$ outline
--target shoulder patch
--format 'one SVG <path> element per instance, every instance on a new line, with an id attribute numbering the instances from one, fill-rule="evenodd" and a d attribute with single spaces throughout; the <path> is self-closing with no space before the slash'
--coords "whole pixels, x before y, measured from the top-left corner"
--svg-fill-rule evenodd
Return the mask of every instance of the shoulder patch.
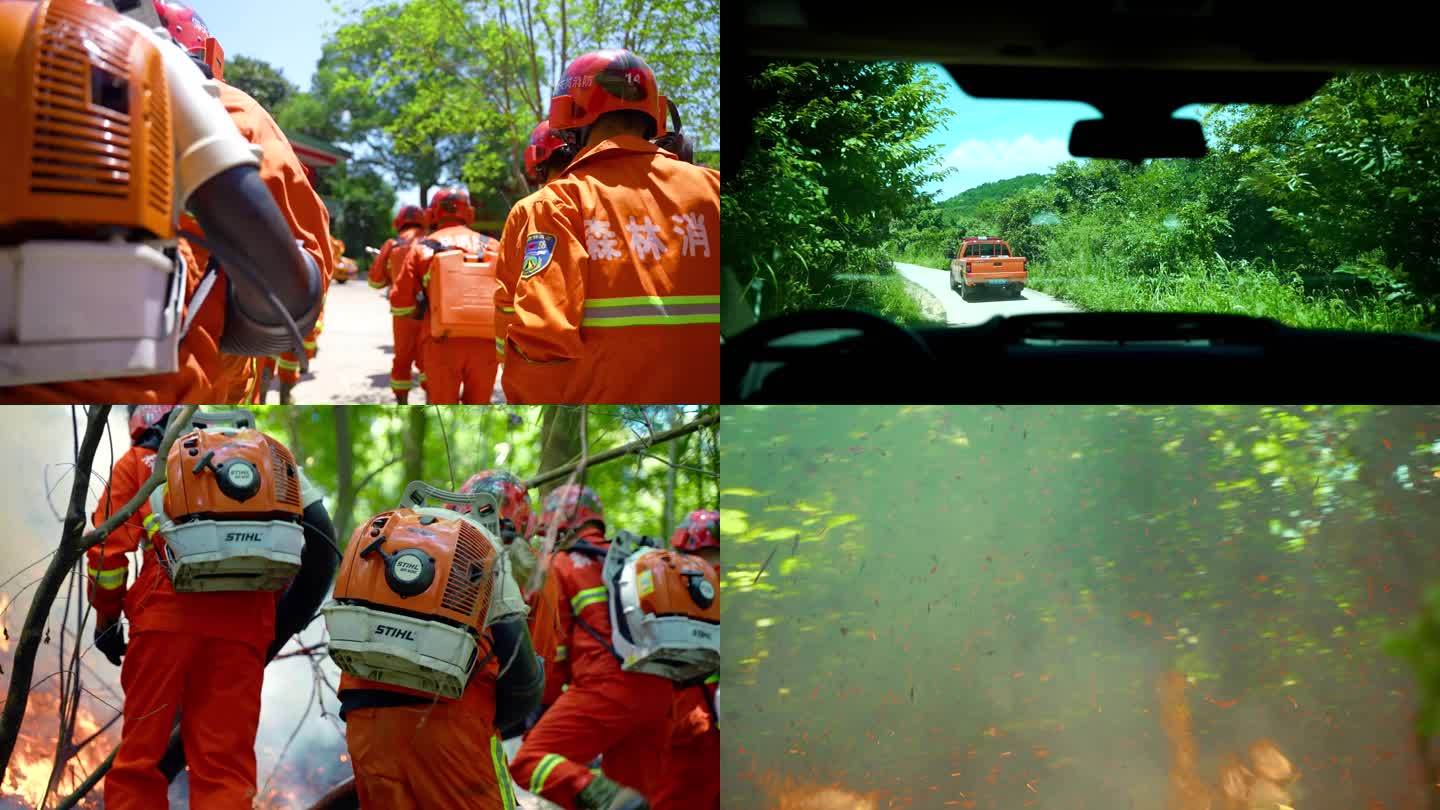
<path id="1" fill-rule="evenodd" d="M 526 238 L 525 252 L 520 275 L 522 279 L 536 275 L 548 266 L 553 255 L 553 251 L 557 240 L 554 235 L 543 233 L 531 233 Z"/>

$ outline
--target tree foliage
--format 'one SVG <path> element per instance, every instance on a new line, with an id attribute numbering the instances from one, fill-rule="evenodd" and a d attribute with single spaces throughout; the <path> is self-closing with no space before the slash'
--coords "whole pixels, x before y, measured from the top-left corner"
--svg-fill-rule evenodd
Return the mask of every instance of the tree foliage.
<path id="1" fill-rule="evenodd" d="M 397 407 L 356 405 L 310 407 L 254 406 L 260 428 L 301 449 L 307 475 L 328 494 L 327 505 L 334 510 L 342 486 L 339 479 L 342 458 L 336 432 L 340 413 L 349 414 L 353 515 L 334 515 L 336 526 L 350 525 L 395 505 L 404 485 L 414 476 L 444 488 L 461 485 L 473 472 L 499 466 L 526 480 L 542 470 L 542 429 L 546 412 L 561 412 L 575 421 L 579 407 Z M 599 492 L 613 526 L 657 535 L 668 520 L 662 513 L 669 470 L 661 447 L 636 460 L 623 460 L 589 469 L 585 481 Z M 692 407 L 656 406 L 588 407 L 587 431 L 592 454 L 689 421 L 700 411 Z M 717 430 L 710 429 L 678 439 L 677 511 L 713 507 L 717 500 L 716 453 Z M 557 458 L 574 461 L 577 453 L 562 453 Z M 539 493 L 531 495 L 538 508 Z"/>
<path id="2" fill-rule="evenodd" d="M 642 0 L 621 5 L 597 0 L 439 0 L 435 2 L 408 0 L 369 4 L 337 31 L 326 45 L 312 89 L 338 127 L 337 138 L 356 148 L 359 160 L 382 170 L 400 186 L 419 186 L 423 205 L 430 187 L 442 183 L 461 183 L 498 193 L 494 215 L 499 217 L 513 200 L 527 192 L 520 155 L 532 126 L 548 113 L 548 95 L 568 60 L 585 52 L 606 47 L 629 47 L 655 70 L 661 89 L 681 106 L 688 128 L 701 148 L 718 149 L 718 1 Z"/>
<path id="3" fill-rule="evenodd" d="M 768 63 L 755 78 L 751 91 L 761 99 L 756 120 L 756 146 L 722 198 L 726 260 L 743 284 L 760 284 L 763 313 L 842 305 L 883 307 L 871 288 L 855 283 L 854 275 L 892 274 L 882 250 L 894 224 L 918 204 L 918 189 L 944 175 L 930 168 L 937 151 L 922 141 L 946 116 L 936 107 L 944 94 L 932 73 L 914 64 L 819 61 Z"/>
<path id="4" fill-rule="evenodd" d="M 257 101 L 265 110 L 274 111 L 292 95 L 298 92 L 298 88 L 285 77 L 282 72 L 263 60 L 254 59 L 239 54 L 226 60 L 224 68 L 225 82 L 244 91 Z"/>
<path id="5" fill-rule="evenodd" d="M 894 255 L 939 266 L 960 235 L 993 230 L 1031 260 L 1037 286 L 1091 308 L 1140 309 L 1197 307 L 1277 317 L 1303 325 L 1391 329 L 1435 329 L 1440 298 L 1440 234 L 1428 224 L 1440 220 L 1440 74 L 1355 74 L 1336 77 L 1305 103 L 1288 107 L 1248 105 L 1211 108 L 1206 115 L 1211 151 L 1200 161 L 1153 160 L 1139 166 L 1111 161 L 1065 161 L 1045 176 L 1045 183 L 954 214 L 950 203 L 918 206 L 890 245 Z M 1191 286 L 1207 288 L 1206 295 L 1171 294 Z"/>

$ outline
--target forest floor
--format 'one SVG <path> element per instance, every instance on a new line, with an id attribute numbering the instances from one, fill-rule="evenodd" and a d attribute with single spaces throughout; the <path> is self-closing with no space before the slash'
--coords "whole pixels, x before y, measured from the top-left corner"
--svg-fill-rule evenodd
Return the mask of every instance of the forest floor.
<path id="1" fill-rule="evenodd" d="M 293 404 L 377 403 L 385 405 L 394 401 L 389 385 L 393 352 L 392 322 L 385 292 L 371 289 L 362 277 L 343 284 L 333 284 L 328 291 L 324 314 L 324 327 L 319 337 L 316 357 L 311 362 L 310 370 L 292 390 Z M 410 393 L 409 404 L 426 404 L 425 392 L 417 387 Z M 266 403 L 279 403 L 279 383 L 273 381 L 266 397 Z M 491 401 L 498 404 L 504 402 L 498 376 Z"/>

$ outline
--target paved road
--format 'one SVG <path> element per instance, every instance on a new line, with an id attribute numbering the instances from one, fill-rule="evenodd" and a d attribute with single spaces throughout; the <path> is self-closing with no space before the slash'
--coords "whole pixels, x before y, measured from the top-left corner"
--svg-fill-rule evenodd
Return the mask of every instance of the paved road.
<path id="1" fill-rule="evenodd" d="M 1076 307 L 1035 290 L 1025 289 L 1020 299 L 1010 299 L 997 296 L 973 302 L 961 299 L 958 293 L 950 289 L 948 272 L 917 265 L 896 262 L 895 267 L 906 279 L 923 287 L 941 301 L 945 308 L 948 322 L 953 325 L 972 325 L 984 322 L 996 315 L 1032 314 L 1063 311 L 1077 311 Z"/>
<path id="2" fill-rule="evenodd" d="M 324 328 L 319 338 L 316 358 L 311 361 L 310 371 L 292 390 L 292 401 L 297 404 L 372 403 L 394 403 L 389 386 L 390 369 L 393 357 L 393 342 L 389 304 L 384 292 L 371 289 L 362 277 L 343 284 L 332 284 L 327 295 L 324 317 Z M 416 387 L 408 400 L 412 404 L 426 404 L 424 392 Z M 266 401 L 272 403 L 279 402 L 278 382 L 272 382 Z M 497 376 L 493 402 L 504 402 Z"/>

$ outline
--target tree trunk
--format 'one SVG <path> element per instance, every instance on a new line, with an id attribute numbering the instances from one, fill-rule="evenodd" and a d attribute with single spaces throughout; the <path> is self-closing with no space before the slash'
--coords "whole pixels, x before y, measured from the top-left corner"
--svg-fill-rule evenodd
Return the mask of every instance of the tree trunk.
<path id="1" fill-rule="evenodd" d="M 336 528 L 337 540 L 348 538 L 353 524 L 353 518 L 356 496 L 354 485 L 354 463 L 351 433 L 351 408 L 347 405 L 337 405 L 332 408 L 336 441 L 336 468 L 337 472 L 336 495 L 336 508 L 333 522 Z"/>
<path id="2" fill-rule="evenodd" d="M 669 465 L 667 472 L 663 512 L 661 518 L 661 539 L 666 540 L 671 536 L 675 523 L 676 492 L 678 468 L 680 461 L 681 441 L 677 439 L 667 444 Z M 681 415 L 678 406 L 672 409 L 672 425 L 678 425 L 681 421 Z"/>
<path id="3" fill-rule="evenodd" d="M 296 408 L 286 408 L 285 413 L 286 423 L 290 441 L 289 447 L 297 463 L 303 467 L 305 456 L 300 431 L 298 413 Z"/>
<path id="4" fill-rule="evenodd" d="M 574 406 L 548 405 L 542 407 L 541 458 L 539 469 L 541 473 L 564 466 L 580 456 L 580 429 L 579 420 L 582 410 Z M 538 495 L 542 498 L 560 484 L 560 479 L 542 484 Z"/>
<path id="5" fill-rule="evenodd" d="M 427 422 L 423 406 L 407 408 L 408 428 L 403 434 L 405 483 L 424 480 L 424 450 Z"/>

